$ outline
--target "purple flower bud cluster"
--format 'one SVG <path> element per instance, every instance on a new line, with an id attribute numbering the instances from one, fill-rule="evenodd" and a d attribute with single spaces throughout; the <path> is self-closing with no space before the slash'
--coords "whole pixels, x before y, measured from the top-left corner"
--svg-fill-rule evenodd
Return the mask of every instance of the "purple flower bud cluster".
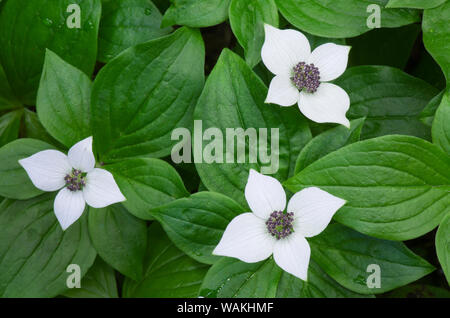
<path id="1" fill-rule="evenodd" d="M 316 92 L 320 84 L 320 74 L 319 69 L 312 64 L 307 64 L 304 62 L 299 62 L 293 69 L 293 77 L 291 77 L 292 83 L 296 86 L 299 91 L 305 90 L 309 93 L 313 93 Z"/>
<path id="2" fill-rule="evenodd" d="M 77 191 L 82 190 L 86 183 L 85 177 L 80 170 L 74 169 L 73 168 L 71 174 L 66 175 L 64 178 L 66 185 L 67 189 L 73 192 Z"/>
<path id="3" fill-rule="evenodd" d="M 294 213 L 284 213 L 281 211 L 275 211 L 270 215 L 269 219 L 265 223 L 270 234 L 278 239 L 284 238 L 290 235 L 294 231 L 293 229 Z"/>

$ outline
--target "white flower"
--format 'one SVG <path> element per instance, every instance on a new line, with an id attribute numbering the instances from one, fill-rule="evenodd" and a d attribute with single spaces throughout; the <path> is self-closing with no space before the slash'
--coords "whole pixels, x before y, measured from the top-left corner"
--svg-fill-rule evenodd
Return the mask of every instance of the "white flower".
<path id="1" fill-rule="evenodd" d="M 322 45 L 316 48 L 312 53 L 308 39 L 301 32 L 294 30 L 280 30 L 265 23 L 265 40 L 261 54 L 262 60 L 265 65 L 275 76 L 271 81 L 268 94 L 265 103 L 272 103 L 284 106 L 291 106 L 297 102 L 301 112 L 308 118 L 319 123 L 338 123 L 348 127 L 350 124 L 345 115 L 349 108 L 350 102 L 348 94 L 338 86 L 327 82 L 338 78 L 346 70 L 350 47 L 328 43 Z"/>
<path id="2" fill-rule="evenodd" d="M 259 262 L 273 255 L 275 262 L 285 271 L 301 279 L 306 281 L 310 256 L 310 246 L 305 238 L 316 236 L 326 228 L 336 211 L 342 207 L 346 201 L 332 195 L 316 187 L 306 188 L 295 194 L 290 200 L 287 207 L 287 213 L 283 213 L 286 206 L 286 195 L 280 183 L 274 178 L 260 174 L 254 170 L 250 170 L 250 174 L 245 190 L 245 197 L 253 213 L 243 213 L 234 218 L 227 227 L 219 243 L 212 253 L 216 255 L 232 257 L 248 263 Z"/>
<path id="3" fill-rule="evenodd" d="M 77 220 L 82 214 L 85 208 L 85 203 L 94 208 L 102 208 L 112 204 L 126 200 L 120 191 L 111 173 L 103 169 L 95 168 L 95 158 L 92 149 L 92 137 L 88 137 L 74 145 L 69 151 L 68 155 L 56 150 L 45 150 L 37 153 L 27 158 L 19 160 L 19 164 L 25 169 L 33 184 L 40 190 L 50 192 L 59 190 L 54 202 L 54 212 L 63 230 L 65 230 Z"/>

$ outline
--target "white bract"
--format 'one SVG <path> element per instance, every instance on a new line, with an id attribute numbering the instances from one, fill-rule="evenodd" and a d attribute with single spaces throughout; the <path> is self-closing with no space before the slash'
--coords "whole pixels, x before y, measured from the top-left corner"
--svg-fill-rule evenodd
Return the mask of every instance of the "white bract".
<path id="1" fill-rule="evenodd" d="M 336 211 L 347 202 L 316 187 L 310 187 L 297 192 L 290 200 L 287 206 L 287 212 L 283 212 L 286 206 L 286 195 L 281 184 L 274 178 L 260 174 L 254 170 L 250 170 L 250 174 L 245 190 L 246 199 L 252 212 L 240 214 L 229 223 L 219 243 L 213 252 L 214 255 L 233 257 L 248 263 L 258 262 L 268 258 L 273 254 L 273 258 L 281 269 L 301 279 L 306 281 L 310 256 L 310 246 L 305 238 L 316 236 L 327 227 Z"/>
<path id="2" fill-rule="evenodd" d="M 95 158 L 92 149 L 92 137 L 88 137 L 74 145 L 69 151 L 68 155 L 56 150 L 44 150 L 24 159 L 19 160 L 19 164 L 25 169 L 33 184 L 40 190 L 50 192 L 59 190 L 54 202 L 54 212 L 63 230 L 65 230 L 76 221 L 80 218 L 85 208 L 86 203 L 90 206 L 96 208 L 102 208 L 115 203 L 126 201 L 117 185 L 111 173 L 103 169 L 95 168 Z"/>
<path id="3" fill-rule="evenodd" d="M 282 106 L 291 106 L 297 103 L 302 113 L 311 120 L 320 123 L 338 123 L 349 127 L 349 121 L 345 116 L 350 104 L 349 96 L 343 89 L 336 85 L 327 82 L 331 81 L 339 77 L 346 70 L 350 47 L 328 43 L 322 45 L 316 48 L 312 53 L 308 39 L 301 32 L 294 30 L 280 30 L 265 23 L 265 40 L 261 54 L 262 60 L 265 65 L 275 76 L 271 82 L 265 103 L 273 103 Z"/>

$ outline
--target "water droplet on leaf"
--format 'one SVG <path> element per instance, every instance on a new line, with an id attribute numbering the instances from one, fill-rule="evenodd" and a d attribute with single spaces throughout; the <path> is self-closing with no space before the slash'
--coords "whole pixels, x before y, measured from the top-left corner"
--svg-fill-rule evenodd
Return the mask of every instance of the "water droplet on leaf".
<path id="1" fill-rule="evenodd" d="M 53 25 L 53 21 L 51 19 L 47 18 L 46 17 L 43 21 L 43 23 L 47 26 L 51 26 Z"/>

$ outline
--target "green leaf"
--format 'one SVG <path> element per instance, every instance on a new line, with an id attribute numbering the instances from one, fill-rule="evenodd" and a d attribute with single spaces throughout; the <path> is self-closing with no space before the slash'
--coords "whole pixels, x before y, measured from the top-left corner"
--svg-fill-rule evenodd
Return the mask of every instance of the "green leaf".
<path id="1" fill-rule="evenodd" d="M 436 250 L 438 258 L 448 282 L 450 285 L 450 213 L 448 213 L 441 223 L 438 229 L 436 236 Z"/>
<path id="2" fill-rule="evenodd" d="M 23 109 L 19 109 L 14 111 L 9 112 L 0 117 L 0 147 L 18 138 L 19 137 L 19 133 L 21 121 L 23 114 Z"/>
<path id="3" fill-rule="evenodd" d="M 261 61 L 261 49 L 264 42 L 264 23 L 266 23 L 274 26 L 278 26 L 278 11 L 274 0 L 252 0 L 248 1 L 232 0 L 230 5 L 229 12 L 231 28 L 239 43 L 244 48 L 247 65 L 248 63 L 250 67 L 253 67 Z"/>
<path id="4" fill-rule="evenodd" d="M 256 263 L 245 263 L 233 258 L 229 258 L 223 257 L 212 266 L 207 273 L 200 289 L 200 295 L 204 297 L 221 298 L 268 298 L 275 297 L 277 292 L 277 287 L 282 275 L 282 271 L 275 263 L 272 258 Z"/>
<path id="5" fill-rule="evenodd" d="M 336 214 L 334 219 L 360 232 L 380 238 L 395 240 L 406 240 L 418 237 L 430 231 L 438 225 L 447 211 L 450 203 L 450 158 L 436 146 L 419 138 L 407 136 L 385 136 L 351 144 L 334 152 L 313 163 L 284 183 L 293 193 L 313 185 L 348 201 Z"/>
<path id="6" fill-rule="evenodd" d="M 143 269 L 143 258 L 145 253 L 147 234 L 147 230 L 145 222 L 132 216 L 126 209 L 119 204 L 115 204 L 102 209 L 89 208 L 89 232 L 94 246 L 100 256 L 110 265 L 124 275 L 136 280 L 142 277 Z"/>
<path id="7" fill-rule="evenodd" d="M 348 45 L 352 47 L 350 51 L 349 62 L 349 66 L 364 65 L 386 65 L 404 69 L 408 62 L 413 48 L 421 29 L 420 25 L 416 24 L 412 24 L 397 28 L 384 28 L 374 29 L 357 37 L 346 40 Z"/>
<path id="8" fill-rule="evenodd" d="M 228 17 L 228 11 L 231 0 L 170 0 L 171 5 L 165 13 L 162 22 L 162 27 L 166 27 L 174 25 L 183 25 L 193 27 L 206 27 L 219 24 L 225 21 Z"/>
<path id="9" fill-rule="evenodd" d="M 94 264 L 83 278 L 81 282 L 81 288 L 77 288 L 69 289 L 63 293 L 63 296 L 71 298 L 117 298 L 118 296 L 117 285 L 114 270 L 99 257 L 97 257 Z"/>
<path id="10" fill-rule="evenodd" d="M 204 297 L 210 297 L 223 298 L 234 297 L 238 298 L 271 297 L 305 298 L 314 297 L 364 297 L 341 286 L 332 279 L 326 274 L 311 260 L 308 271 L 308 282 L 305 282 L 281 270 L 271 258 L 264 261 L 256 263 L 245 263 L 233 258 L 222 258 L 211 267 L 204 280 L 199 294 Z"/>
<path id="11" fill-rule="evenodd" d="M 103 62 L 107 62 L 129 47 L 154 39 L 167 34 L 171 32 L 171 28 L 160 28 L 162 16 L 157 7 L 149 0 L 126 0 L 122 1 L 112 0 L 102 0 L 102 15 L 99 32 L 99 38 L 98 59 Z"/>
<path id="12" fill-rule="evenodd" d="M 50 50 L 46 50 L 45 60 L 41 79 L 38 91 L 36 108 L 39 119 L 48 132 L 57 140 L 69 148 L 78 142 L 92 135 L 90 121 L 90 97 L 92 84 L 89 78 L 81 71 L 67 63 Z"/>
<path id="13" fill-rule="evenodd" d="M 94 83 L 92 94 L 92 118 L 94 141 L 101 160 L 106 163 L 116 160 L 144 155 L 155 157 L 160 157 L 170 154 L 172 146 L 177 142 L 170 140 L 173 129 L 181 127 L 189 128 L 192 124 L 192 117 L 193 109 L 204 83 L 204 45 L 199 31 L 186 28 L 181 28 L 171 35 L 137 45 L 125 51 L 118 57 L 101 69 Z"/>
<path id="14" fill-rule="evenodd" d="M 447 0 L 389 0 L 388 4 L 385 6 L 388 8 L 407 8 L 424 9 L 428 9 L 436 7 L 444 3 Z"/>
<path id="15" fill-rule="evenodd" d="M 426 284 L 410 284 L 410 285 L 399 288 L 383 296 L 387 298 L 450 298 L 450 292 L 446 289 Z"/>
<path id="16" fill-rule="evenodd" d="M 438 92 L 434 87 L 397 69 L 385 66 L 361 66 L 348 69 L 335 83 L 344 89 L 350 95 L 351 105 L 346 117 L 352 119 L 366 117 L 365 124 L 360 138 L 365 139 L 392 134 L 410 135 L 430 140 L 430 129 L 420 121 L 420 113 L 427 104 Z"/>
<path id="17" fill-rule="evenodd" d="M 244 196 L 244 190 L 250 168 L 269 174 L 280 180 L 285 180 L 291 171 L 294 171 L 296 157 L 303 146 L 310 140 L 311 136 L 307 123 L 296 107 L 290 109 L 263 103 L 267 94 L 267 89 L 263 83 L 242 59 L 234 53 L 225 48 L 209 77 L 195 110 L 194 119 L 199 120 L 200 127 L 194 127 L 194 160 L 199 174 L 203 183 L 209 190 L 222 193 L 232 198 L 242 205 L 247 206 Z M 214 157 L 208 151 L 217 141 L 223 148 L 223 154 L 220 152 Z M 210 128 L 215 132 L 208 142 L 202 138 L 202 133 Z M 238 144 L 242 145 L 240 153 L 245 156 L 238 156 Z M 241 136 L 236 137 L 233 133 L 237 133 L 239 128 L 242 132 Z M 263 158 L 260 153 L 267 154 L 268 158 Z M 244 133 L 248 133 L 248 137 L 243 137 Z M 264 129 L 267 135 L 261 134 Z"/>
<path id="18" fill-rule="evenodd" d="M 328 130 L 313 138 L 302 150 L 298 156 L 295 169 L 295 173 L 297 173 L 312 163 L 324 156 L 346 145 L 359 141 L 361 130 L 364 124 L 364 118 L 351 121 L 350 129 L 341 125 Z"/>
<path id="19" fill-rule="evenodd" d="M 311 246 L 311 256 L 325 272 L 342 285 L 351 290 L 363 294 L 377 294 L 389 291 L 417 280 L 433 271 L 434 267 L 407 248 L 403 243 L 377 239 L 359 233 L 339 224 L 335 223 L 330 225 L 319 235 L 309 239 Z M 369 288 L 367 283 L 371 281 L 370 276 L 374 271 L 368 267 L 372 264 L 379 266 L 380 282 L 380 287 Z"/>
<path id="20" fill-rule="evenodd" d="M 70 264 L 75 264 L 80 266 L 82 276 L 86 273 L 94 261 L 96 254 L 91 244 L 87 227 L 86 217 L 82 217 L 64 232 L 62 230 L 54 214 L 53 209 L 54 194 L 47 194 L 25 201 L 6 200 L 0 204 L 0 297 L 53 297 L 65 291 L 67 287 L 66 282 L 74 272 L 66 271 Z"/>
<path id="21" fill-rule="evenodd" d="M 450 90 L 447 90 L 442 99 L 441 103 L 436 112 L 435 117 L 433 121 L 432 128 L 433 143 L 439 146 L 443 150 L 450 156 Z"/>
<path id="22" fill-rule="evenodd" d="M 2 66 L 0 64 L 0 111 L 12 109 L 19 107 L 21 107 L 21 104 L 19 100 L 15 97 L 13 92 L 9 84 L 7 79 Z"/>
<path id="23" fill-rule="evenodd" d="M 149 209 L 162 205 L 179 198 L 189 196 L 189 194 L 184 186 L 183 182 L 175 169 L 168 163 L 159 159 L 145 158 L 135 158 L 124 160 L 114 164 L 103 167 L 108 170 L 113 174 L 116 181 L 123 194 L 127 199 L 123 204 L 129 212 L 141 219 L 147 219 L 151 218 L 148 212 Z"/>
<path id="24" fill-rule="evenodd" d="M 313 260 L 310 260 L 308 271 L 308 281 L 306 282 L 284 271 L 278 285 L 276 297 L 281 298 L 344 298 L 369 297 L 366 295 L 364 296 L 351 291 L 340 285 L 326 274 Z"/>
<path id="25" fill-rule="evenodd" d="M 0 195 L 9 198 L 22 200 L 32 198 L 44 193 L 33 185 L 25 170 L 21 165 L 20 167 L 18 160 L 28 157 L 40 151 L 55 148 L 51 145 L 40 140 L 30 139 L 18 139 L 0 148 Z"/>
<path id="26" fill-rule="evenodd" d="M 168 238 L 159 224 L 155 222 L 148 229 L 148 244 L 145 258 L 144 275 L 142 279 L 136 282 L 126 278 L 123 287 L 122 296 L 126 298 L 136 297 L 143 298 L 186 298 L 197 297 L 200 286 L 207 271 L 209 266 L 198 262 L 189 257 L 177 248 Z"/>
<path id="27" fill-rule="evenodd" d="M 444 95 L 445 91 L 443 91 L 439 93 L 439 94 L 432 98 L 425 108 L 422 111 L 420 115 L 420 120 L 426 125 L 430 127 L 431 127 L 435 116 L 435 114 L 441 102 Z"/>
<path id="28" fill-rule="evenodd" d="M 311 141 L 312 137 L 311 131 L 308 124 L 308 120 L 299 112 L 298 107 L 281 107 L 277 110 L 281 117 L 283 124 L 286 128 L 286 130 L 289 142 L 289 164 L 288 177 L 292 177 L 295 173 L 296 163 L 299 154 L 306 145 Z M 283 178 L 281 180 L 285 180 L 288 178 Z"/>
<path id="29" fill-rule="evenodd" d="M 428 9 L 424 11 L 422 24 L 423 36 L 423 40 L 426 48 L 440 66 L 448 82 L 450 82 L 450 56 L 448 53 L 450 50 L 450 30 L 448 26 L 448 22 L 450 19 L 450 1 L 447 1 L 440 6 L 432 9 Z"/>
<path id="30" fill-rule="evenodd" d="M 325 0 L 276 0 L 279 9 L 283 16 L 293 25 L 303 31 L 316 35 L 325 37 L 340 38 L 353 37 L 362 34 L 371 30 L 367 24 L 367 20 L 374 13 L 367 8 L 372 4 L 380 6 L 381 12 L 380 22 L 382 27 L 386 27 L 391 28 L 405 25 L 420 21 L 419 12 L 408 9 L 385 9 L 384 7 L 388 0 L 335 0 L 331 1 Z"/>
<path id="31" fill-rule="evenodd" d="M 26 138 L 37 139 L 56 146 L 59 148 L 64 148 L 64 146 L 62 145 L 52 137 L 47 132 L 40 122 L 36 113 L 24 107 L 24 114 L 21 135 Z"/>
<path id="32" fill-rule="evenodd" d="M 0 59 L 10 84 L 16 96 L 25 104 L 34 105 L 45 54 L 46 47 L 53 51 L 70 64 L 80 69 L 88 75 L 92 74 L 96 60 L 97 50 L 97 36 L 101 10 L 101 0 L 88 1 L 80 0 L 31 0 L 23 2 L 22 0 L 8 0 L 4 5 L 0 13 Z M 74 13 L 67 11 L 69 4 L 78 4 L 81 10 L 81 28 L 68 28 L 67 22 Z"/>
<path id="33" fill-rule="evenodd" d="M 189 198 L 182 198 L 155 209 L 151 211 L 151 215 L 160 222 L 169 237 L 175 244 L 180 249 L 188 255 L 198 261 L 207 264 L 211 264 L 218 260 L 218 256 L 212 255 L 212 252 L 220 240 L 227 226 L 232 219 L 239 214 L 246 211 L 231 199 L 221 194 L 210 192 L 200 192 L 190 196 Z"/>

